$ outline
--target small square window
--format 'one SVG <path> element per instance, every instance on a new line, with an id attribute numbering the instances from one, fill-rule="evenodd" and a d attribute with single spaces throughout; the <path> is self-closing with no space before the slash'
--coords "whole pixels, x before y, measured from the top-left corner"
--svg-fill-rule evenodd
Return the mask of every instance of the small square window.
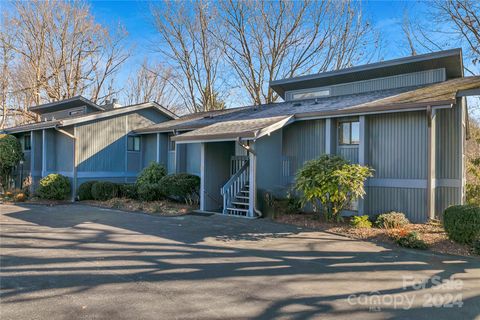
<path id="1" fill-rule="evenodd" d="M 31 150 L 31 135 L 29 134 L 25 135 L 24 134 L 23 141 L 23 145 L 24 151 L 28 151 Z"/>
<path id="2" fill-rule="evenodd" d="M 345 122 L 340 122 L 339 125 L 339 144 L 342 145 L 358 145 L 360 141 L 360 131 L 359 122 L 357 121 L 349 121 Z"/>
<path id="3" fill-rule="evenodd" d="M 130 151 L 140 151 L 140 137 L 138 136 L 128 136 L 127 141 L 127 150 Z"/>

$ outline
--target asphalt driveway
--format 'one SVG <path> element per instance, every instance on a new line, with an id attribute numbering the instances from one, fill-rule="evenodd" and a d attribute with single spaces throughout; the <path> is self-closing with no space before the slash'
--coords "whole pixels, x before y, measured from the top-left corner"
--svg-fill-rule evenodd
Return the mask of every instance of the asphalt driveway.
<path id="1" fill-rule="evenodd" d="M 74 205 L 49 207 L 0 205 L 1 241 L 1 294 L 0 319 L 269 319 L 276 318 L 307 319 L 318 318 L 343 319 L 474 319 L 480 316 L 480 260 L 438 255 L 425 252 L 388 248 L 367 242 L 351 240 L 340 236 L 273 223 L 265 220 L 250 220 L 219 216 L 197 216 L 161 217 Z"/>

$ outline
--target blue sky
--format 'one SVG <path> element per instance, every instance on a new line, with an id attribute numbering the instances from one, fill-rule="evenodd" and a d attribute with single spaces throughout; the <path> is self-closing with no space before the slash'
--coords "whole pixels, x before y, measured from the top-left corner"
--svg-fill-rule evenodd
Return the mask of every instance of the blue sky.
<path id="1" fill-rule="evenodd" d="M 103 25 L 107 25 L 114 27 L 119 23 L 123 25 L 129 33 L 128 40 L 134 47 L 132 58 L 128 62 L 126 68 L 123 68 L 120 77 L 125 77 L 143 61 L 146 56 L 151 60 L 155 60 L 158 55 L 154 52 L 155 42 L 158 39 L 152 24 L 149 7 L 154 2 L 133 0 L 135 1 L 90 1 L 91 5 L 91 10 L 97 21 Z M 371 20 L 384 34 L 388 34 L 388 38 L 383 39 L 382 48 L 382 57 L 385 59 L 395 58 L 408 55 L 408 50 L 402 49 L 400 43 L 402 43 L 400 25 L 404 10 L 407 6 L 411 6 L 414 2 L 396 1 L 369 1 L 364 3 L 364 12 Z M 422 6 L 422 3 L 415 3 L 416 6 Z"/>

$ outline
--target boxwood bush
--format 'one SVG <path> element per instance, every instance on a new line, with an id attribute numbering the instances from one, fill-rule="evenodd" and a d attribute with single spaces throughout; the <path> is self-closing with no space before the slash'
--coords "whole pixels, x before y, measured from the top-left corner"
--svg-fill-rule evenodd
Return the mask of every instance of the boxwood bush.
<path id="1" fill-rule="evenodd" d="M 199 197 L 200 179 L 198 176 L 186 173 L 179 173 L 165 176 L 160 182 L 161 187 L 162 185 L 163 194 L 168 197 L 172 198 L 178 201 L 183 201 L 188 204 L 192 204 L 197 202 Z"/>
<path id="2" fill-rule="evenodd" d="M 401 236 L 396 240 L 397 244 L 403 247 L 408 248 L 419 249 L 423 250 L 428 248 L 427 244 L 420 238 L 416 232 L 409 232 L 409 233 L 403 236 Z"/>
<path id="3" fill-rule="evenodd" d="M 404 213 L 394 212 L 391 212 L 387 213 L 381 214 L 377 217 L 375 225 L 378 227 L 387 229 L 398 228 L 405 226 L 410 223 L 408 219 L 406 218 Z"/>
<path id="4" fill-rule="evenodd" d="M 94 200 L 98 200 L 103 201 L 108 200 L 114 198 L 118 196 L 118 185 L 114 183 L 106 181 L 98 181 L 92 185 L 91 193 Z"/>
<path id="5" fill-rule="evenodd" d="M 160 200 L 164 197 L 163 190 L 163 189 L 159 183 L 142 183 L 136 185 L 137 195 L 139 200 L 146 201 L 155 201 Z"/>
<path id="6" fill-rule="evenodd" d="M 82 183 L 79 187 L 78 192 L 78 196 L 79 200 L 93 200 L 92 191 L 92 186 L 98 181 L 87 181 L 89 182 Z"/>
<path id="7" fill-rule="evenodd" d="M 137 186 L 134 184 L 130 184 L 124 183 L 126 184 L 119 184 L 119 196 L 123 198 L 133 199 L 137 199 L 138 196 L 137 191 Z"/>
<path id="8" fill-rule="evenodd" d="M 446 209 L 444 213 L 444 221 L 443 221 L 445 230 L 449 238 L 454 241 L 463 244 L 472 244 L 476 240 L 480 238 L 480 207 L 469 205 L 455 205 L 457 206 L 452 206 Z"/>
<path id="9" fill-rule="evenodd" d="M 355 228 L 370 228 L 372 227 L 372 223 L 370 222 L 369 217 L 368 215 L 364 215 L 362 216 L 353 216 L 350 221 L 351 225 Z"/>
<path id="10" fill-rule="evenodd" d="M 146 184 L 155 184 L 160 182 L 160 181 L 166 174 L 167 173 L 165 168 L 163 165 L 153 162 L 152 162 L 145 168 L 144 168 L 137 178 L 136 183 L 137 185 Z"/>
<path id="11" fill-rule="evenodd" d="M 63 200 L 67 198 L 70 194 L 71 190 L 71 186 L 70 182 L 68 178 L 62 175 L 58 174 L 50 174 L 40 180 L 39 187 L 37 190 L 37 194 L 40 198 L 44 199 L 57 200 Z"/>

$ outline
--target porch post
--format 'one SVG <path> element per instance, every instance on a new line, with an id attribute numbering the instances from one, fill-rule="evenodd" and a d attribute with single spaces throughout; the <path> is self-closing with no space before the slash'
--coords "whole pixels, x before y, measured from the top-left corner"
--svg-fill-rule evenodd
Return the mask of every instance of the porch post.
<path id="1" fill-rule="evenodd" d="M 436 155 L 435 151 L 436 147 L 436 110 L 432 109 L 430 105 L 427 108 L 428 140 L 427 149 L 428 155 L 427 185 L 427 211 L 429 219 L 435 219 L 435 182 L 436 160 Z"/>
<path id="2" fill-rule="evenodd" d="M 205 143 L 201 143 L 200 165 L 200 180 L 201 178 L 200 185 L 200 209 L 201 211 L 205 211 Z"/>
<path id="3" fill-rule="evenodd" d="M 366 160 L 366 146 L 367 140 L 366 142 L 367 137 L 366 130 L 366 117 L 364 116 L 360 116 L 359 119 L 359 155 L 358 153 L 359 159 L 359 164 L 362 165 L 366 165 L 367 161 Z M 359 199 L 359 205 L 358 210 L 359 214 L 363 215 L 365 212 L 365 199 Z"/>
<path id="4" fill-rule="evenodd" d="M 328 154 L 332 154 L 332 134 L 331 136 L 332 130 L 332 120 L 331 118 L 327 118 L 326 121 L 325 130 L 325 153 Z"/>
<path id="5" fill-rule="evenodd" d="M 42 131 L 42 169 L 41 173 L 42 177 L 44 177 L 46 176 L 47 168 L 47 164 L 46 159 L 47 153 L 46 136 L 46 132 L 44 128 Z"/>
<path id="6" fill-rule="evenodd" d="M 157 133 L 156 136 L 156 162 L 159 163 L 160 163 L 160 133 Z"/>
<path id="7" fill-rule="evenodd" d="M 249 152 L 249 163 L 250 161 L 249 168 L 249 206 L 248 217 L 252 218 L 255 217 L 256 194 L 256 157 L 254 153 L 253 152 Z"/>

